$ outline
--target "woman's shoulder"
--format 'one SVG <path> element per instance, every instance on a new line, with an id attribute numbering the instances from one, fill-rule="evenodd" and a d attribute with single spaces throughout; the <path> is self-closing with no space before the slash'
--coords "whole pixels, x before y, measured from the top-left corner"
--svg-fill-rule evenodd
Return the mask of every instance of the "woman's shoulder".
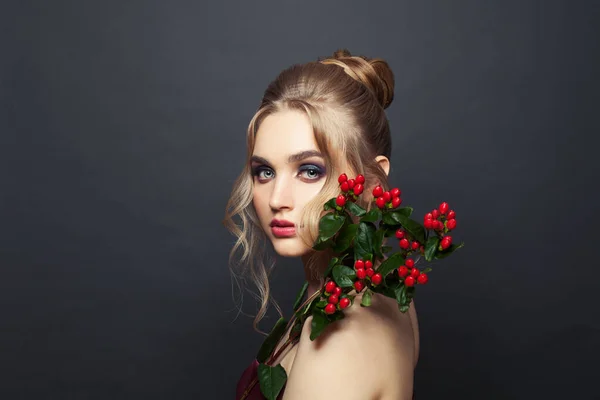
<path id="1" fill-rule="evenodd" d="M 411 319 L 408 313 L 402 313 L 398 310 L 397 302 L 382 295 L 373 295 L 370 307 L 360 307 L 361 294 L 354 299 L 355 304 L 345 310 L 345 317 L 328 326 L 319 337 L 311 342 L 310 337 L 312 317 L 308 317 L 305 323 L 286 388 L 286 399 L 305 398 L 318 398 L 319 391 L 334 392 L 347 399 L 388 398 L 381 393 L 394 394 L 389 398 L 404 398 L 405 392 L 409 399 L 412 392 L 412 380 L 414 365 L 415 343 Z"/>

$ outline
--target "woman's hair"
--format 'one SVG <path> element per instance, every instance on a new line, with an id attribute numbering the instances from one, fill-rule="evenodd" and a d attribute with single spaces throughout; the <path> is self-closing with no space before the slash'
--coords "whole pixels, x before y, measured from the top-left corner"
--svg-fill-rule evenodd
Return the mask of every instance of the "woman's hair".
<path id="1" fill-rule="evenodd" d="M 338 175 L 343 172 L 352 174 L 363 173 L 368 184 L 358 203 L 368 210 L 372 203 L 371 189 L 377 182 L 387 191 L 389 187 L 386 173 L 375 159 L 379 155 L 391 158 L 391 138 L 388 120 L 384 111 L 393 101 L 394 76 L 386 61 L 378 58 L 372 59 L 362 56 L 352 56 L 348 50 L 342 49 L 335 52 L 331 57 L 321 58 L 317 61 L 294 65 L 284 70 L 267 87 L 258 110 L 250 122 L 247 131 L 247 160 L 242 172 L 234 183 L 223 224 L 238 238 L 229 255 L 230 270 L 234 279 L 249 277 L 257 287 L 259 294 L 251 293 L 261 304 L 253 324 L 255 330 L 262 333 L 257 326 L 267 311 L 269 300 L 273 303 L 278 312 L 282 315 L 280 308 L 270 295 L 269 276 L 274 266 L 272 258 L 267 259 L 266 248 L 267 238 L 261 226 L 252 202 L 254 180 L 251 174 L 250 159 L 253 153 L 256 133 L 261 123 L 268 115 L 285 110 L 295 110 L 304 113 L 311 122 L 318 149 L 324 155 L 327 173 L 323 189 L 304 208 L 301 219 L 305 229 L 300 230 L 300 238 L 311 248 L 318 235 L 318 223 L 326 201 L 339 194 Z M 326 250 L 312 253 L 308 263 L 311 272 L 322 279 L 322 271 L 316 271 L 313 267 L 320 264 L 321 258 L 330 256 Z M 241 220 L 241 224 L 234 222 L 235 216 Z M 240 291 L 243 300 L 243 290 Z"/>

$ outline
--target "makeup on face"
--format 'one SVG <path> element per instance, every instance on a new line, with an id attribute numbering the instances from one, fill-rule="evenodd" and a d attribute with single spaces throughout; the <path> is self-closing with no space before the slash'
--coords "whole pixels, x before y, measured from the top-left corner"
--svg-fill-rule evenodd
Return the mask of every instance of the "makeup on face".
<path id="1" fill-rule="evenodd" d="M 312 124 L 303 112 L 286 110 L 277 112 L 266 117 L 262 122 L 256 133 L 252 156 L 249 161 L 253 185 L 253 205 L 262 228 L 272 242 L 275 250 L 280 256 L 291 257 L 301 256 L 311 248 L 299 240 L 302 210 L 320 191 L 324 185 L 326 174 L 325 158 L 318 148 L 313 132 Z"/>

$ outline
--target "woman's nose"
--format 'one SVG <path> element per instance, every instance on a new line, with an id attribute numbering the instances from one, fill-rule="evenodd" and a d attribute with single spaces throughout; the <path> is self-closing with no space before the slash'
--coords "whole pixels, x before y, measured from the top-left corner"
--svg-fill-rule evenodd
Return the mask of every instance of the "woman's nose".
<path id="1" fill-rule="evenodd" d="M 285 177 L 277 177 L 275 180 L 273 190 L 271 194 L 270 201 L 270 207 L 274 210 L 278 210 L 283 208 L 287 208 L 289 209 L 293 208 L 293 184 L 292 180 Z"/>

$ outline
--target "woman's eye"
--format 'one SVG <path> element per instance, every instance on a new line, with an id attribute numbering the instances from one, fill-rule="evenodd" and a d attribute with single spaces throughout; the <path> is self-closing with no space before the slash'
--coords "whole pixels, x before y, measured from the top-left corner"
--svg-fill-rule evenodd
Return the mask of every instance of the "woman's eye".
<path id="1" fill-rule="evenodd" d="M 308 167 L 304 167 L 301 169 L 301 173 L 309 180 L 316 180 L 320 179 L 323 175 L 323 173 L 321 169 L 316 166 L 306 166 Z"/>
<path id="2" fill-rule="evenodd" d="M 268 169 L 262 169 L 258 171 L 257 175 L 259 178 L 260 179 L 269 179 L 273 177 L 273 171 L 272 171 Z"/>

